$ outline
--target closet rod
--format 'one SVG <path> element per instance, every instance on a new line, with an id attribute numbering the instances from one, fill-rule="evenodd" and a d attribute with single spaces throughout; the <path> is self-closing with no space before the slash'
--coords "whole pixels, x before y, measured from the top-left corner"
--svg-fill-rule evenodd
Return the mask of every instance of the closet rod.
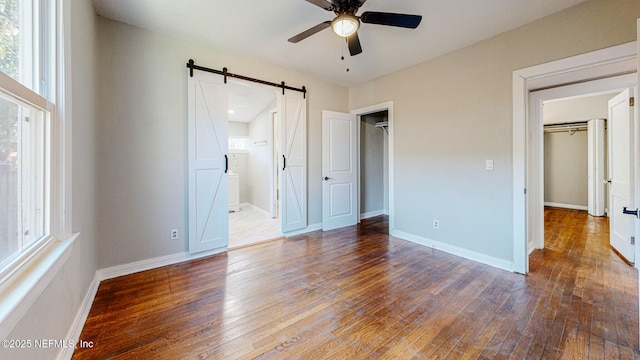
<path id="1" fill-rule="evenodd" d="M 585 125 L 585 127 L 588 123 L 588 121 L 575 121 L 573 122 L 556 123 L 548 124 L 544 124 L 544 127 L 563 126 L 570 126 Z"/>
<path id="2" fill-rule="evenodd" d="M 281 88 L 284 96 L 285 89 L 290 90 L 301 92 L 303 93 L 304 98 L 306 98 L 306 89 L 304 85 L 302 88 L 297 88 L 285 85 L 285 82 L 283 81 L 279 84 L 263 80 L 253 78 L 237 74 L 229 73 L 227 68 L 225 66 L 222 71 L 208 68 L 196 65 L 194 60 L 190 59 L 186 65 L 190 70 L 190 77 L 193 77 L 193 70 L 199 70 L 208 72 L 224 76 L 224 83 L 227 84 L 227 77 L 230 77 L 248 81 Z"/>

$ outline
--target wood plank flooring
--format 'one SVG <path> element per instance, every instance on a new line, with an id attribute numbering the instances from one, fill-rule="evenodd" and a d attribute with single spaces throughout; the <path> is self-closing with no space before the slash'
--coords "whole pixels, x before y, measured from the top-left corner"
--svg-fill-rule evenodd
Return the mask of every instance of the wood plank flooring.
<path id="1" fill-rule="evenodd" d="M 200 260 L 165 267 L 105 281 L 101 284 L 81 336 L 82 340 L 95 342 L 95 348 L 76 350 L 73 359 L 470 359 L 634 359 L 638 345 L 638 282 L 636 271 L 620 260 L 608 247 L 607 219 L 589 217 L 586 212 L 556 209 L 545 209 L 547 247 L 530 255 L 531 274 L 524 276 L 507 272 L 388 236 L 386 216 L 365 220 L 360 226 L 326 232 L 318 232 L 243 248 Z"/>

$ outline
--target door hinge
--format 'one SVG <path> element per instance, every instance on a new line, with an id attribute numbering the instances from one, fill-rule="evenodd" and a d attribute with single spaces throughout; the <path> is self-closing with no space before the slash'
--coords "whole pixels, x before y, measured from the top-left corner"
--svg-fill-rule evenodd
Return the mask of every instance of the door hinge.
<path id="1" fill-rule="evenodd" d="M 630 240 L 630 244 L 633 245 L 635 245 L 635 237 L 633 236 L 631 236 Z"/>
<path id="2" fill-rule="evenodd" d="M 28 123 L 29 121 L 30 123 L 30 118 L 29 117 L 25 117 L 24 120 L 24 121 Z"/>
<path id="3" fill-rule="evenodd" d="M 629 102 L 629 106 L 633 107 L 634 105 L 634 97 L 630 97 Z"/>
<path id="4" fill-rule="evenodd" d="M 527 194 L 527 190 L 525 187 L 524 192 L 525 196 Z"/>

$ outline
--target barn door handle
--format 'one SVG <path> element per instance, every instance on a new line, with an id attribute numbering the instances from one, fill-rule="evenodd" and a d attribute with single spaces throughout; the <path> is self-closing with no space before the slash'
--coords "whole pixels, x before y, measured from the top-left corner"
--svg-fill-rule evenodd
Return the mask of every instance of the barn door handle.
<path id="1" fill-rule="evenodd" d="M 633 215 L 637 217 L 638 218 L 639 216 L 638 209 L 634 210 L 628 210 L 627 207 L 623 207 L 623 214 Z"/>
<path id="2" fill-rule="evenodd" d="M 225 154 L 225 171 L 223 172 L 227 173 L 228 171 L 228 155 Z"/>
<path id="3" fill-rule="evenodd" d="M 286 158 L 284 154 L 283 157 L 283 166 L 282 171 L 284 171 L 286 167 Z"/>

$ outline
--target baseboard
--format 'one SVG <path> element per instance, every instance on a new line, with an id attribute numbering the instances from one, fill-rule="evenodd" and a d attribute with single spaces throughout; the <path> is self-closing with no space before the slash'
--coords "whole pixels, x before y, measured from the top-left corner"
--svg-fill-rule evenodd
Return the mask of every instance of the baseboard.
<path id="1" fill-rule="evenodd" d="M 87 291 L 70 329 L 65 339 L 72 340 L 77 344 L 80 339 L 81 333 L 91 308 L 99 287 L 100 281 L 96 273 Z M 75 348 L 63 347 L 58 355 L 58 359 L 63 360 L 71 360 Z M 88 341 L 92 339 L 84 339 Z"/>
<path id="2" fill-rule="evenodd" d="M 481 263 L 511 272 L 515 271 L 513 262 L 493 257 L 466 249 L 432 240 L 427 238 L 397 230 L 391 230 L 389 235 L 421 245 L 439 250 L 457 256 Z"/>
<path id="3" fill-rule="evenodd" d="M 302 229 L 284 233 L 283 235 L 286 237 L 294 236 L 303 234 L 319 230 L 323 229 L 322 228 L 322 223 L 318 223 L 316 224 L 308 225 L 307 227 Z"/>
<path id="4" fill-rule="evenodd" d="M 360 214 L 360 219 L 365 219 L 377 216 L 384 215 L 388 215 L 388 211 L 383 209 L 382 209 L 380 210 L 379 210 L 363 213 Z"/>
<path id="5" fill-rule="evenodd" d="M 578 210 L 583 210 L 587 211 L 588 210 L 588 206 L 577 205 L 560 203 L 550 202 L 544 202 L 544 206 L 556 207 L 560 208 L 564 208 Z"/>
<path id="6" fill-rule="evenodd" d="M 100 281 L 126 275 L 148 270 L 160 267 L 197 259 L 208 256 L 217 254 L 226 251 L 228 247 L 223 247 L 212 250 L 195 254 L 189 254 L 185 252 L 135 262 L 98 270 L 96 275 Z"/>

